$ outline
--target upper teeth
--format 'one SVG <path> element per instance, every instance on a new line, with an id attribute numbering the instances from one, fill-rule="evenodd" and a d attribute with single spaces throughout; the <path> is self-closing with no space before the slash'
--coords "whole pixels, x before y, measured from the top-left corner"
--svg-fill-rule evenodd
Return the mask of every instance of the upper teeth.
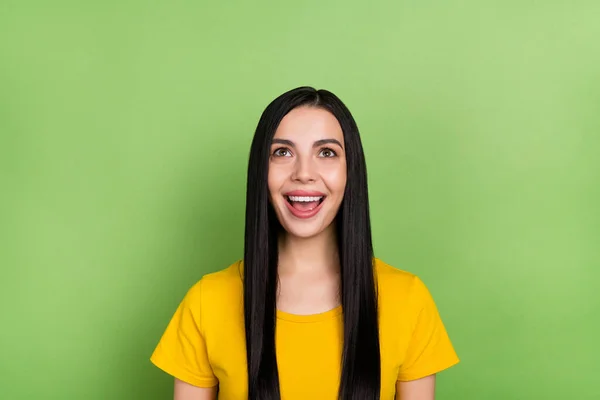
<path id="1" fill-rule="evenodd" d="M 323 197 L 324 196 L 311 197 L 313 196 L 288 196 L 291 201 L 296 202 L 311 202 L 320 201 Z"/>

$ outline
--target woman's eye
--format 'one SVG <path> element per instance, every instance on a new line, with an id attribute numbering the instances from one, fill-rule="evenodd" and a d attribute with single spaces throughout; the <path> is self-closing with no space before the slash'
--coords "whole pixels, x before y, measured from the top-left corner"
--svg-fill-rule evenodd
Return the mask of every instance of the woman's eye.
<path id="1" fill-rule="evenodd" d="M 320 153 L 321 156 L 326 158 L 335 157 L 337 154 L 332 149 L 326 148 L 324 149 L 322 149 Z"/>
<path id="2" fill-rule="evenodd" d="M 286 157 L 290 155 L 290 153 L 288 149 L 284 148 L 277 148 L 273 153 L 274 156 L 282 157 Z"/>

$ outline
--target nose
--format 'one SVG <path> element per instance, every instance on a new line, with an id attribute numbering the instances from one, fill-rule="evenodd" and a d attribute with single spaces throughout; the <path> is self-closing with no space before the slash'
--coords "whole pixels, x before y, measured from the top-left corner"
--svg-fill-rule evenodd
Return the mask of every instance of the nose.
<path id="1" fill-rule="evenodd" d="M 297 182 L 306 183 L 314 182 L 316 179 L 316 173 L 313 160 L 309 157 L 298 157 L 296 160 L 292 176 L 292 180 Z"/>

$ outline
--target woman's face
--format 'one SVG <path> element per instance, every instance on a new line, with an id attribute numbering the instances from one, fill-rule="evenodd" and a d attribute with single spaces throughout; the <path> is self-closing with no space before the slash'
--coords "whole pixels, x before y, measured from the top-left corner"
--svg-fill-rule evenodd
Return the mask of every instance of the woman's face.
<path id="1" fill-rule="evenodd" d="M 289 234 L 304 238 L 312 237 L 322 232 L 331 226 L 341 204 L 345 190 L 347 175 L 344 138 L 342 130 L 336 118 L 329 112 L 324 109 L 304 106 L 294 109 L 283 118 L 274 136 L 271 148 L 268 175 L 268 183 L 270 199 L 280 223 Z"/>

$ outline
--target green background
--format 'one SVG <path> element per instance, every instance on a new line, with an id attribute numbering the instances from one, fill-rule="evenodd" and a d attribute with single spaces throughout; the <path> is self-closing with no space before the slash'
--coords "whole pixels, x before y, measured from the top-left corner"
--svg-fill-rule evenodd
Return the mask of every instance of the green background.
<path id="1" fill-rule="evenodd" d="M 335 91 L 351 109 L 361 130 L 368 166 L 376 255 L 393 265 L 420 275 L 432 292 L 463 363 L 439 376 L 438 399 L 599 399 L 600 274 L 600 1 L 407 1 L 403 2 L 323 1 L 238 2 L 172 1 L 62 2 L 3 1 L 0 6 L 0 399 L 171 399 L 173 381 L 147 360 L 184 292 L 205 273 L 224 268 L 242 255 L 246 163 L 251 139 L 261 111 L 277 95 L 296 86 L 310 85 Z"/>

